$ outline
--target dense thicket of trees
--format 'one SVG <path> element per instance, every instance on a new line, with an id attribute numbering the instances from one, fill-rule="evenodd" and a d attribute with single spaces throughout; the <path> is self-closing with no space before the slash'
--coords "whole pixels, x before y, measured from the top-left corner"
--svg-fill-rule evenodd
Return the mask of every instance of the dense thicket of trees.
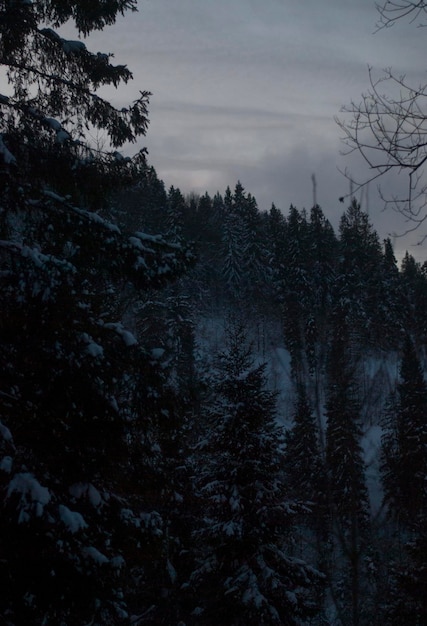
<path id="1" fill-rule="evenodd" d="M 317 205 L 308 214 L 292 206 L 287 217 L 273 205 L 269 212 L 261 212 L 239 182 L 233 193 L 229 187 L 223 196 L 188 197 L 181 227 L 186 237 L 198 238 L 197 264 L 179 285 L 194 304 L 197 317 L 223 317 L 223 308 L 251 321 L 250 339 L 257 343 L 257 354 L 265 353 L 265 338 L 259 325 L 280 320 L 283 342 L 291 356 L 291 377 L 294 387 L 295 404 L 292 429 L 287 433 L 282 468 L 288 496 L 306 504 L 295 512 L 294 548 L 324 571 L 334 612 L 331 623 L 365 624 L 371 611 L 379 609 L 386 623 L 399 623 L 404 605 L 411 616 L 422 615 L 422 578 L 414 579 L 415 566 L 423 570 L 423 536 L 419 524 L 411 539 L 404 539 L 408 530 L 384 519 L 373 528 L 363 460 L 362 437 L 366 423 L 376 419 L 367 405 L 363 406 L 361 364 L 368 354 L 403 354 L 402 373 L 406 368 L 405 336 L 409 335 L 418 355 L 423 355 L 426 347 L 424 299 L 427 295 L 427 269 L 407 253 L 399 270 L 390 239 L 381 243 L 366 213 L 354 199 L 343 215 L 337 234 Z M 220 540 L 220 533 L 211 529 L 227 523 L 228 499 L 217 492 L 234 473 L 227 465 L 238 447 L 231 434 L 223 445 L 217 431 L 233 406 L 221 396 L 228 376 L 218 368 L 215 380 L 200 380 L 198 405 L 200 435 L 206 446 L 202 455 L 192 456 L 198 480 L 194 484 L 203 514 L 210 510 L 201 526 L 195 511 L 192 554 L 198 565 L 186 591 L 213 590 L 200 605 L 199 623 L 209 623 L 212 605 L 228 606 L 226 586 L 235 574 L 220 576 L 216 549 L 225 544 L 229 553 L 239 549 L 232 536 Z M 418 450 L 414 437 L 401 437 L 408 449 L 398 448 L 394 434 L 399 430 L 399 412 L 388 403 L 383 465 L 386 509 L 402 489 L 390 479 L 392 463 L 403 473 L 406 461 Z M 384 529 L 408 544 L 397 560 L 393 549 L 389 560 L 382 555 L 375 557 Z M 255 257 L 247 246 L 247 221 L 249 213 L 259 244 L 258 266 L 250 262 Z M 414 586 L 414 603 L 406 605 L 401 595 L 410 586 Z M 414 493 L 413 506 L 422 493 L 414 478 L 408 491 Z M 425 426 L 425 418 L 416 416 L 413 406 L 407 409 L 413 420 L 419 419 L 419 433 Z M 144 209 L 141 195 L 141 220 L 151 220 L 152 208 Z M 421 371 L 406 378 L 424 385 Z M 247 390 L 239 407 L 243 410 L 251 393 Z M 237 624 L 239 619 L 230 607 L 226 611 Z M 235 383 L 245 387 L 244 374 Z M 407 464 L 409 474 L 414 469 L 410 459 Z M 249 407 L 246 412 L 247 424 L 251 423 Z M 225 474 L 216 482 L 217 471 Z M 212 491 L 208 496 L 203 480 Z M 399 516 L 404 514 L 404 507 L 398 507 Z M 375 579 L 376 567 L 382 576 Z M 223 511 L 218 501 L 227 503 Z M 202 472 L 198 467 L 202 456 Z M 233 561 L 238 570 L 238 558 Z"/>

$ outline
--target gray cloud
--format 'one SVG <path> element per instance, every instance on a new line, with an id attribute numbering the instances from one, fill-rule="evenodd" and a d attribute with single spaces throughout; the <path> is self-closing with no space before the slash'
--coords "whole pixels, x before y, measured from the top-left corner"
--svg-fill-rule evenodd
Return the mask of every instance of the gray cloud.
<path id="1" fill-rule="evenodd" d="M 336 168 L 349 168 L 353 176 L 363 180 L 369 173 L 359 159 L 340 157 L 340 131 L 333 119 L 343 104 L 360 100 L 361 93 L 368 90 L 368 63 L 379 69 L 393 65 L 397 73 L 405 73 L 416 83 L 425 77 L 425 31 L 408 23 L 374 33 L 377 16 L 373 0 L 217 0 L 210 2 L 195 0 L 148 0 L 139 3 L 140 13 L 128 16 L 111 29 L 94 35 L 88 43 L 91 49 L 113 49 L 118 63 L 128 63 L 136 79 L 117 93 L 107 92 L 119 106 L 138 96 L 139 89 L 148 89 L 153 92 L 150 108 L 150 125 L 146 141 L 152 162 L 167 185 L 173 184 L 187 191 L 223 191 L 227 185 L 233 186 L 238 179 L 257 198 L 261 208 L 268 208 L 274 200 L 285 212 L 291 203 L 309 208 L 312 202 L 311 174 L 316 174 L 318 200 L 335 226 L 344 207 L 337 198 L 348 190 L 348 183 Z M 407 226 L 393 211 L 384 215 L 376 188 L 372 185 L 361 201 L 369 205 L 373 221 L 383 237 L 394 231 L 403 232 Z M 384 186 L 404 188 L 405 180 L 384 181 Z M 398 246 L 413 243 L 408 238 Z"/>

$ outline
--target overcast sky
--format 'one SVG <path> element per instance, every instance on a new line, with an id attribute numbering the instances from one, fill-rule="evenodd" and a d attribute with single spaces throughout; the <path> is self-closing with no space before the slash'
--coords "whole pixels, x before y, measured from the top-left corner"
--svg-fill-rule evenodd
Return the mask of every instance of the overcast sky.
<path id="1" fill-rule="evenodd" d="M 112 97 L 122 105 L 137 97 L 139 89 L 152 91 L 148 136 L 136 148 L 147 145 L 150 160 L 167 186 L 178 186 L 185 193 L 192 191 L 215 193 L 240 180 L 247 191 L 255 196 L 261 209 L 269 209 L 273 202 L 286 213 L 291 203 L 300 208 L 310 208 L 313 200 L 312 173 L 316 176 L 318 202 L 335 227 L 345 206 L 337 200 L 349 190 L 348 182 L 337 170 L 347 168 L 356 176 L 363 176 L 358 161 L 341 156 L 340 130 L 334 121 L 342 105 L 354 100 L 359 102 L 361 94 L 368 89 L 368 64 L 379 70 L 392 66 L 397 74 L 405 73 L 417 83 L 425 77 L 425 55 L 427 31 L 404 22 L 375 33 L 378 16 L 373 0 L 140 0 L 138 14 L 129 13 L 114 26 L 89 38 L 88 48 L 114 52 L 116 63 L 126 63 L 134 73 L 134 81 Z M 393 213 L 384 213 L 374 185 L 361 201 L 381 235 L 406 230 L 403 220 Z M 396 239 L 396 249 L 409 246 L 412 242 Z M 411 253 L 427 257 L 419 248 L 410 248 Z"/>

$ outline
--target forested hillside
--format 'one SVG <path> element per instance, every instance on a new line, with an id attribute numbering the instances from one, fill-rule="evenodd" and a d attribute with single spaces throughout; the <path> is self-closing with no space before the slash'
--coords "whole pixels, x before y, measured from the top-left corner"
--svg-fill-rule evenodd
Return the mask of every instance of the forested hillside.
<path id="1" fill-rule="evenodd" d="M 427 388 L 424 378 L 427 331 L 427 267 L 407 254 L 398 268 L 390 240 L 381 242 L 367 215 L 353 198 L 335 233 L 321 208 L 262 211 L 240 182 L 222 194 L 184 197 L 178 188 L 165 189 L 142 150 L 131 159 L 116 150 L 146 133 L 148 92 L 128 107 L 117 108 L 95 93 L 100 86 L 125 84 L 132 76 L 124 65 L 112 65 L 112 54 L 91 53 L 82 42 L 64 39 L 54 30 L 71 21 L 83 36 L 113 23 L 118 15 L 136 7 L 132 0 L 112 2 L 17 1 L 0 3 L 0 61 L 7 71 L 9 88 L 0 100 L 0 623 L 8 626 L 109 625 L 215 626 L 425 624 L 427 615 L 427 426 Z M 104 134 L 107 148 L 91 145 L 93 128 Z"/>
<path id="2" fill-rule="evenodd" d="M 113 199 L 112 214 L 144 232 L 162 232 L 165 237 L 195 242 L 196 264 L 176 283 L 164 292 L 163 306 L 175 320 L 177 302 L 185 305 L 187 322 L 192 334 L 191 351 L 193 388 L 199 437 L 194 450 L 203 449 L 203 463 L 196 473 L 208 471 L 211 490 L 217 483 L 215 468 L 224 467 L 220 442 L 224 419 L 216 408 L 229 376 L 223 365 L 234 354 L 238 359 L 240 380 L 262 367 L 264 390 L 274 394 L 275 421 L 282 429 L 280 474 L 296 507 L 301 505 L 288 548 L 322 572 L 317 618 L 304 618 L 302 623 L 361 624 L 370 622 L 374 611 L 385 623 L 400 624 L 409 619 L 424 621 L 423 579 L 419 561 L 414 559 L 422 542 L 425 489 L 415 476 L 425 477 L 425 418 L 421 416 L 427 392 L 423 378 L 426 337 L 427 262 L 424 266 L 407 253 L 398 267 L 390 239 L 381 242 L 369 218 L 354 199 L 342 216 L 336 233 L 318 205 L 308 212 L 291 206 L 287 215 L 273 205 L 269 211 L 259 211 L 255 198 L 238 183 L 223 194 L 184 197 L 177 188 L 166 190 L 151 167 L 138 185 Z M 228 441 L 229 463 L 239 463 L 234 431 Z M 408 492 L 415 505 L 413 515 L 403 520 Z M 172 344 L 169 338 L 161 345 L 165 355 Z M 213 492 L 209 497 L 218 505 L 221 496 Z M 228 485 L 228 495 L 243 486 Z M 269 462 L 258 449 L 259 463 Z M 181 351 L 185 345 L 180 341 L 173 345 Z M 178 366 L 173 374 L 178 378 L 183 370 Z M 250 406 L 244 410 L 250 424 Z M 235 475 L 231 464 L 226 475 Z M 248 436 L 237 430 L 238 439 Z"/>

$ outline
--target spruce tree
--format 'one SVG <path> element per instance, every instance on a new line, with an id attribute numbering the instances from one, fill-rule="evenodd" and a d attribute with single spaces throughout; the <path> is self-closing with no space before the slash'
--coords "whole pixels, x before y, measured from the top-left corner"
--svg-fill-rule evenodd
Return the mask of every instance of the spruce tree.
<path id="1" fill-rule="evenodd" d="M 382 277 L 381 273 L 382 259 L 382 251 L 378 235 L 370 223 L 368 214 L 362 211 L 360 206 L 354 198 L 351 205 L 343 215 L 340 224 L 339 261 L 335 293 L 335 300 L 346 312 L 347 322 L 356 340 L 367 345 L 380 343 L 382 339 L 382 327 L 383 319 L 377 315 L 381 307 L 381 289 Z"/>
<path id="2" fill-rule="evenodd" d="M 390 403 L 382 444 L 382 470 L 384 490 L 384 498 L 393 519 L 397 521 L 397 529 L 404 541 L 404 551 L 391 562 L 391 586 L 387 606 L 387 616 L 390 624 L 410 623 L 419 626 L 425 623 L 427 616 L 427 540 L 426 533 L 427 507 L 427 388 L 420 362 L 411 339 L 406 335 L 403 350 L 399 381 L 393 403 Z"/>
<path id="3" fill-rule="evenodd" d="M 255 198 L 250 194 L 246 194 L 243 186 L 238 180 L 233 195 L 228 187 L 224 199 L 224 212 L 222 246 L 222 272 L 230 294 L 236 298 L 246 297 L 254 302 L 259 298 L 264 286 L 266 277 L 265 266 L 267 255 L 265 245 L 263 244 L 262 221 Z"/>
<path id="4" fill-rule="evenodd" d="M 390 239 L 385 239 L 381 271 L 382 279 L 379 286 L 381 291 L 377 321 L 382 337 L 381 345 L 387 348 L 395 348 L 399 347 L 404 328 L 409 326 L 408 307 L 405 303 L 406 296 L 401 275 L 400 276 L 392 244 Z"/>
<path id="5" fill-rule="evenodd" d="M 267 225 L 267 233 L 268 263 L 272 282 L 277 299 L 282 299 L 283 295 L 283 284 L 285 269 L 286 242 L 287 224 L 286 219 L 282 212 L 273 204 L 268 214 Z"/>
<path id="6" fill-rule="evenodd" d="M 427 459 L 425 454 L 427 443 L 427 385 L 424 378 L 420 362 L 417 356 L 411 339 L 406 335 L 403 351 L 400 372 L 400 380 L 397 386 L 397 395 L 393 412 L 389 417 L 383 443 L 383 463 L 385 499 L 393 516 L 401 520 L 404 526 L 411 526 L 425 520 L 427 513 Z"/>
<path id="7" fill-rule="evenodd" d="M 310 215 L 308 239 L 308 257 L 311 287 L 310 292 L 312 299 L 313 314 L 317 321 L 316 325 L 320 334 L 321 341 L 325 344 L 326 320 L 331 311 L 333 287 L 336 276 L 336 270 L 338 246 L 338 242 L 330 222 L 326 219 L 321 208 L 317 205 L 311 209 Z"/>
<path id="8" fill-rule="evenodd" d="M 245 268 L 244 253 L 246 241 L 246 235 L 244 226 L 241 216 L 234 209 L 233 204 L 227 208 L 224 220 L 222 234 L 221 250 L 222 258 L 222 277 L 229 295 L 233 298 L 239 298 L 244 291 L 245 281 Z M 227 201 L 227 193 L 225 198 Z"/>
<path id="9" fill-rule="evenodd" d="M 206 432 L 198 447 L 200 456 L 197 469 L 196 486 L 202 515 L 199 529 L 195 534 L 196 566 L 189 580 L 189 587 L 195 594 L 197 605 L 193 613 L 196 624 L 251 625 L 292 625 L 300 623 L 316 610 L 316 594 L 320 579 L 319 574 L 307 564 L 289 554 L 288 549 L 294 530 L 293 526 L 298 505 L 288 494 L 281 470 L 283 464 L 282 435 L 275 421 L 275 396 L 265 389 L 265 365 L 255 367 L 242 325 L 238 324 L 229 329 L 226 349 L 221 355 L 218 375 L 208 407 Z"/>
<path id="10" fill-rule="evenodd" d="M 245 199 L 243 215 L 243 221 L 245 226 L 246 236 L 245 248 L 244 252 L 245 256 L 245 272 L 247 277 L 248 289 L 248 297 L 255 302 L 259 301 L 263 294 L 265 294 L 266 273 L 265 268 L 267 256 L 264 233 L 262 229 L 262 218 L 255 198 L 249 192 Z"/>
<path id="11" fill-rule="evenodd" d="M 183 196 L 180 190 L 171 186 L 168 192 L 167 208 L 166 215 L 167 231 L 168 235 L 172 235 L 174 239 L 178 239 L 182 238 L 184 229 L 184 220 L 186 212 L 186 204 Z"/>
<path id="12" fill-rule="evenodd" d="M 301 535 L 300 543 L 306 546 L 315 544 L 316 548 L 313 552 L 320 563 L 324 560 L 328 546 L 329 524 L 329 517 L 327 505 L 327 493 L 326 468 L 321 452 L 319 430 L 304 387 L 300 385 L 297 390 L 297 397 L 295 403 L 292 428 L 285 434 L 285 473 L 290 495 L 297 501 L 306 501 L 307 504 L 300 517 Z"/>
<path id="13" fill-rule="evenodd" d="M 283 321 L 286 346 L 291 355 L 291 361 L 292 373 L 297 383 L 301 383 L 307 373 L 305 343 L 306 328 L 310 312 L 308 302 L 310 285 L 307 268 L 308 252 L 308 228 L 306 216 L 304 211 L 300 213 L 295 207 L 291 206 L 287 222 L 287 242 L 285 260 L 285 268 L 282 299 L 283 303 Z"/>
<path id="14" fill-rule="evenodd" d="M 286 470 L 292 495 L 296 498 L 304 498 L 313 503 L 315 508 L 319 510 L 320 504 L 325 502 L 325 468 L 322 461 L 320 448 L 318 428 L 304 387 L 301 384 L 298 388 L 293 417 L 293 426 L 286 434 Z"/>
<path id="15" fill-rule="evenodd" d="M 412 335 L 418 346 L 425 345 L 427 338 L 427 317 L 426 313 L 427 307 L 427 278 L 426 267 L 417 262 L 412 255 L 406 253 L 402 261 L 401 274 L 403 291 L 406 296 L 405 327 Z"/>
<path id="16" fill-rule="evenodd" d="M 366 552 L 368 536 L 369 508 L 361 446 L 361 434 L 355 372 L 350 350 L 349 334 L 343 313 L 336 310 L 328 366 L 328 382 L 326 408 L 327 425 L 326 436 L 326 459 L 328 474 L 328 493 L 331 517 L 337 550 L 346 564 L 344 568 L 343 599 L 339 604 L 346 623 L 356 626 L 360 623 L 362 607 L 361 594 L 362 586 L 363 556 Z M 333 561 L 331 565 L 335 577 L 339 574 L 339 569 Z M 339 582 L 335 578 L 334 586 L 336 593 Z"/>

